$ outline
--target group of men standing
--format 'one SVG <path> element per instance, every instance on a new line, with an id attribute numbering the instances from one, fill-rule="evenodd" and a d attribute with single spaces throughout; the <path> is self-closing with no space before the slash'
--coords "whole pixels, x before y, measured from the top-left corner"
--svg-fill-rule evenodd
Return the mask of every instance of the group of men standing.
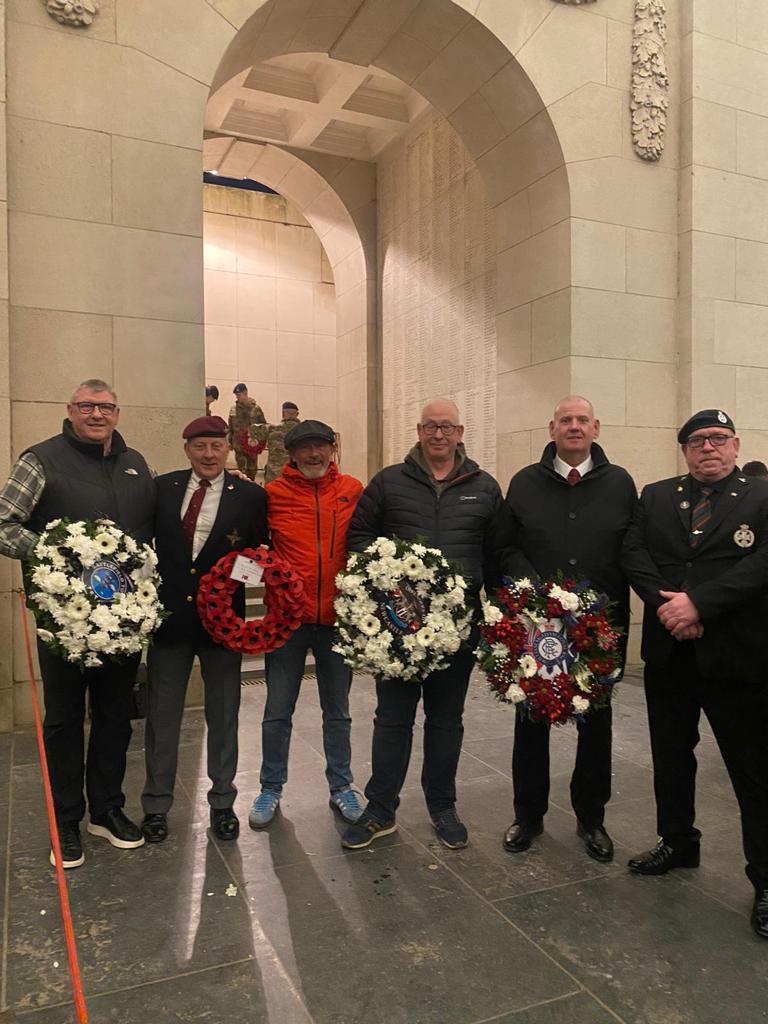
<path id="1" fill-rule="evenodd" d="M 456 775 L 463 735 L 462 717 L 478 628 L 443 670 L 417 682 L 377 678 L 371 773 L 361 807 L 350 770 L 349 670 L 333 650 L 333 579 L 350 551 L 361 551 L 378 536 L 418 539 L 460 562 L 479 618 L 479 593 L 497 587 L 504 576 L 549 578 L 559 571 L 588 580 L 614 602 L 619 625 L 628 627 L 630 584 L 645 603 L 642 647 L 658 816 L 658 844 L 628 862 L 633 874 L 652 875 L 699 864 L 700 837 L 694 813 L 697 725 L 703 708 L 712 726 L 740 806 L 748 876 L 755 890 L 751 924 L 758 936 L 768 938 L 768 695 L 762 652 L 762 615 L 768 611 L 768 482 L 745 476 L 736 465 L 739 443 L 734 424 L 723 410 L 701 410 L 677 434 L 687 473 L 647 486 L 639 497 L 627 471 L 611 464 L 598 442 L 600 424 L 589 401 L 573 395 L 557 403 L 542 459 L 512 477 L 505 500 L 498 485 L 465 452 L 459 409 L 443 398 L 426 405 L 417 426 L 417 442 L 402 463 L 383 469 L 365 486 L 337 471 L 332 427 L 305 420 L 284 435 L 288 463 L 264 490 L 225 471 L 228 425 L 217 417 L 200 417 L 183 431 L 189 469 L 153 480 L 143 460 L 117 435 L 117 397 L 103 381 L 85 381 L 73 394 L 62 434 L 23 453 L 0 495 L 0 552 L 25 559 L 49 517 L 91 518 L 106 514 L 141 539 L 156 536 L 165 605 L 172 611 L 149 650 L 150 696 L 146 737 L 147 775 L 141 832 L 122 813 L 131 667 L 76 671 L 39 645 L 46 703 L 45 733 L 63 848 L 82 864 L 78 822 L 83 818 L 83 695 L 91 691 L 92 719 L 85 778 L 92 832 L 123 848 L 166 839 L 186 684 L 194 655 L 199 656 L 205 683 L 212 831 L 222 841 L 236 838 L 240 827 L 234 812 L 240 658 L 215 645 L 197 620 L 195 597 L 199 579 L 223 553 L 268 541 L 303 574 L 310 597 L 304 621 L 285 646 L 266 657 L 267 700 L 262 729 L 261 789 L 248 816 L 252 828 L 267 827 L 276 814 L 286 781 L 292 717 L 310 649 L 316 664 L 330 802 L 347 823 L 341 845 L 355 851 L 396 830 L 400 795 L 410 760 L 415 712 L 421 698 L 425 715 L 422 783 L 430 819 L 441 841 L 453 850 L 467 845 L 468 833 L 456 810 Z M 604 820 L 611 789 L 611 706 L 581 720 L 570 793 L 579 835 L 590 858 L 609 862 L 615 853 Z M 543 830 L 549 791 L 549 728 L 517 714 L 512 758 L 515 818 L 503 836 L 504 849 L 515 855 L 527 850 Z"/>

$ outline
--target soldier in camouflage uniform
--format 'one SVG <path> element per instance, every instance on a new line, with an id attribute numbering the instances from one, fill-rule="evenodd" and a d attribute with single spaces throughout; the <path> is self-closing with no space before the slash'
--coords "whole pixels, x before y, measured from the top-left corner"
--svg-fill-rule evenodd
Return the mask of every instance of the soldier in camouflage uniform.
<path id="1" fill-rule="evenodd" d="M 284 438 L 288 431 L 299 422 L 298 413 L 298 406 L 294 403 L 289 401 L 282 404 L 282 421 L 278 424 L 261 424 L 253 426 L 250 431 L 250 440 L 252 444 L 260 443 L 265 445 L 268 451 L 267 463 L 265 469 L 265 485 L 281 474 L 283 465 L 289 460 L 289 455 L 284 445 Z"/>
<path id="2" fill-rule="evenodd" d="M 243 429 L 249 430 L 254 424 L 266 424 L 263 411 L 256 401 L 248 396 L 247 386 L 243 383 L 238 383 L 233 390 L 236 400 L 229 413 L 228 430 L 228 441 L 235 454 L 238 469 L 251 479 L 254 480 L 258 466 L 257 459 L 242 451 L 240 443 L 240 435 Z"/>

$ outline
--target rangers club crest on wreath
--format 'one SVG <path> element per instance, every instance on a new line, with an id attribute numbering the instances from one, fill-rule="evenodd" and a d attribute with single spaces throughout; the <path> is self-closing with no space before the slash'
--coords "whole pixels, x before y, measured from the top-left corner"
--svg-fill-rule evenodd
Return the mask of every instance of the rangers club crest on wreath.
<path id="1" fill-rule="evenodd" d="M 393 635 L 401 635 L 418 632 L 423 624 L 425 613 L 424 603 L 418 596 L 414 588 L 404 580 L 396 588 L 384 595 L 380 605 L 382 622 Z"/>
<path id="2" fill-rule="evenodd" d="M 107 559 L 100 559 L 83 571 L 83 581 L 91 594 L 99 601 L 108 603 L 113 601 L 118 594 L 127 594 L 132 592 L 134 588 L 131 580 L 116 563 Z"/>
<path id="3" fill-rule="evenodd" d="M 577 656 L 569 640 L 562 623 L 559 619 L 552 619 L 538 624 L 525 615 L 528 630 L 527 651 L 535 660 L 540 675 L 551 680 L 557 675 L 568 674 Z"/>

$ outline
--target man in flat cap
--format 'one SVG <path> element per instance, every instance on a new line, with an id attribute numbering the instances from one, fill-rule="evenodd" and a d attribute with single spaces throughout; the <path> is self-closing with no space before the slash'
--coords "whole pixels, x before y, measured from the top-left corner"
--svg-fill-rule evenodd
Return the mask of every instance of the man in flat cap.
<path id="1" fill-rule="evenodd" d="M 675 868 L 693 868 L 699 865 L 701 833 L 695 825 L 696 746 L 700 713 L 704 709 L 717 741 L 740 806 L 747 875 L 755 890 L 751 921 L 755 934 L 768 940 L 768 695 L 766 620 L 768 616 L 768 482 L 745 476 L 735 465 L 740 445 L 732 419 L 720 409 L 698 411 L 680 429 L 678 438 L 689 473 L 646 486 L 624 543 L 622 562 L 631 584 L 645 604 L 642 651 L 654 773 L 659 843 L 628 862 L 631 873 L 656 876 Z"/>
<path id="2" fill-rule="evenodd" d="M 299 413 L 298 406 L 293 401 L 285 401 L 282 405 L 282 418 L 279 424 L 256 424 L 250 428 L 249 438 L 252 443 L 266 446 L 267 452 L 267 460 L 265 468 L 265 485 L 279 477 L 283 467 L 290 458 L 284 443 L 286 434 L 299 423 Z"/>
<path id="3" fill-rule="evenodd" d="M 258 459 L 242 449 L 242 431 L 249 431 L 254 424 L 265 424 L 266 420 L 262 409 L 254 399 L 249 397 L 247 385 L 241 382 L 235 385 L 233 392 L 235 396 L 235 404 L 230 408 L 227 436 L 229 445 L 234 451 L 238 469 L 253 481 L 258 467 Z"/>
<path id="4" fill-rule="evenodd" d="M 294 426 L 284 437 L 289 459 L 276 479 L 267 484 L 268 518 L 273 548 L 303 576 L 308 599 L 301 625 L 283 647 L 265 655 L 267 699 L 262 726 L 261 792 L 254 800 L 248 822 L 253 829 L 266 827 L 274 817 L 286 782 L 293 713 L 302 683 L 307 653 L 312 650 L 322 715 L 323 741 L 331 806 L 348 822 L 355 822 L 363 810 L 352 786 L 349 699 L 352 673 L 339 654 L 331 650 L 335 640 L 335 575 L 347 565 L 346 533 L 362 489 L 360 481 L 340 473 L 333 459 L 335 444 L 334 429 L 319 421 L 307 420 Z"/>
<path id="5" fill-rule="evenodd" d="M 157 477 L 156 546 L 162 583 L 159 599 L 171 614 L 163 623 L 148 654 L 149 686 L 145 740 L 147 777 L 141 801 L 145 812 L 141 830 L 147 842 L 162 842 L 168 835 L 167 814 L 173 802 L 179 740 L 186 691 L 194 657 L 198 656 L 205 688 L 205 712 L 207 728 L 207 766 L 211 784 L 208 796 L 212 832 L 221 840 L 237 839 L 239 823 L 233 810 L 238 751 L 237 738 L 240 691 L 241 655 L 216 644 L 199 621 L 196 603 L 199 581 L 221 557 L 234 550 L 257 546 L 267 541 L 266 500 L 263 489 L 224 471 L 228 454 L 227 425 L 221 417 L 196 418 L 183 430 L 184 450 L 191 467 Z M 241 588 L 233 597 L 234 614 L 244 616 L 244 593 Z"/>

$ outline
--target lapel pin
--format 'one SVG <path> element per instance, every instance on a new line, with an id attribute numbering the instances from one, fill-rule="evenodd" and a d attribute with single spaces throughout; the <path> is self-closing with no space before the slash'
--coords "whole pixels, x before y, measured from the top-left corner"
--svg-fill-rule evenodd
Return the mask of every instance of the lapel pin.
<path id="1" fill-rule="evenodd" d="M 683 489 L 682 485 L 681 485 L 677 487 L 677 491 L 682 493 Z"/>
<path id="2" fill-rule="evenodd" d="M 690 508 L 690 502 L 686 500 L 685 500 L 681 502 L 679 507 L 684 510 Z"/>
<path id="3" fill-rule="evenodd" d="M 227 490 L 232 491 L 235 489 L 233 484 L 229 484 L 227 487 Z"/>
<path id="4" fill-rule="evenodd" d="M 730 492 L 730 495 L 734 497 L 737 497 L 738 495 L 738 493 L 734 491 L 735 492 Z"/>

